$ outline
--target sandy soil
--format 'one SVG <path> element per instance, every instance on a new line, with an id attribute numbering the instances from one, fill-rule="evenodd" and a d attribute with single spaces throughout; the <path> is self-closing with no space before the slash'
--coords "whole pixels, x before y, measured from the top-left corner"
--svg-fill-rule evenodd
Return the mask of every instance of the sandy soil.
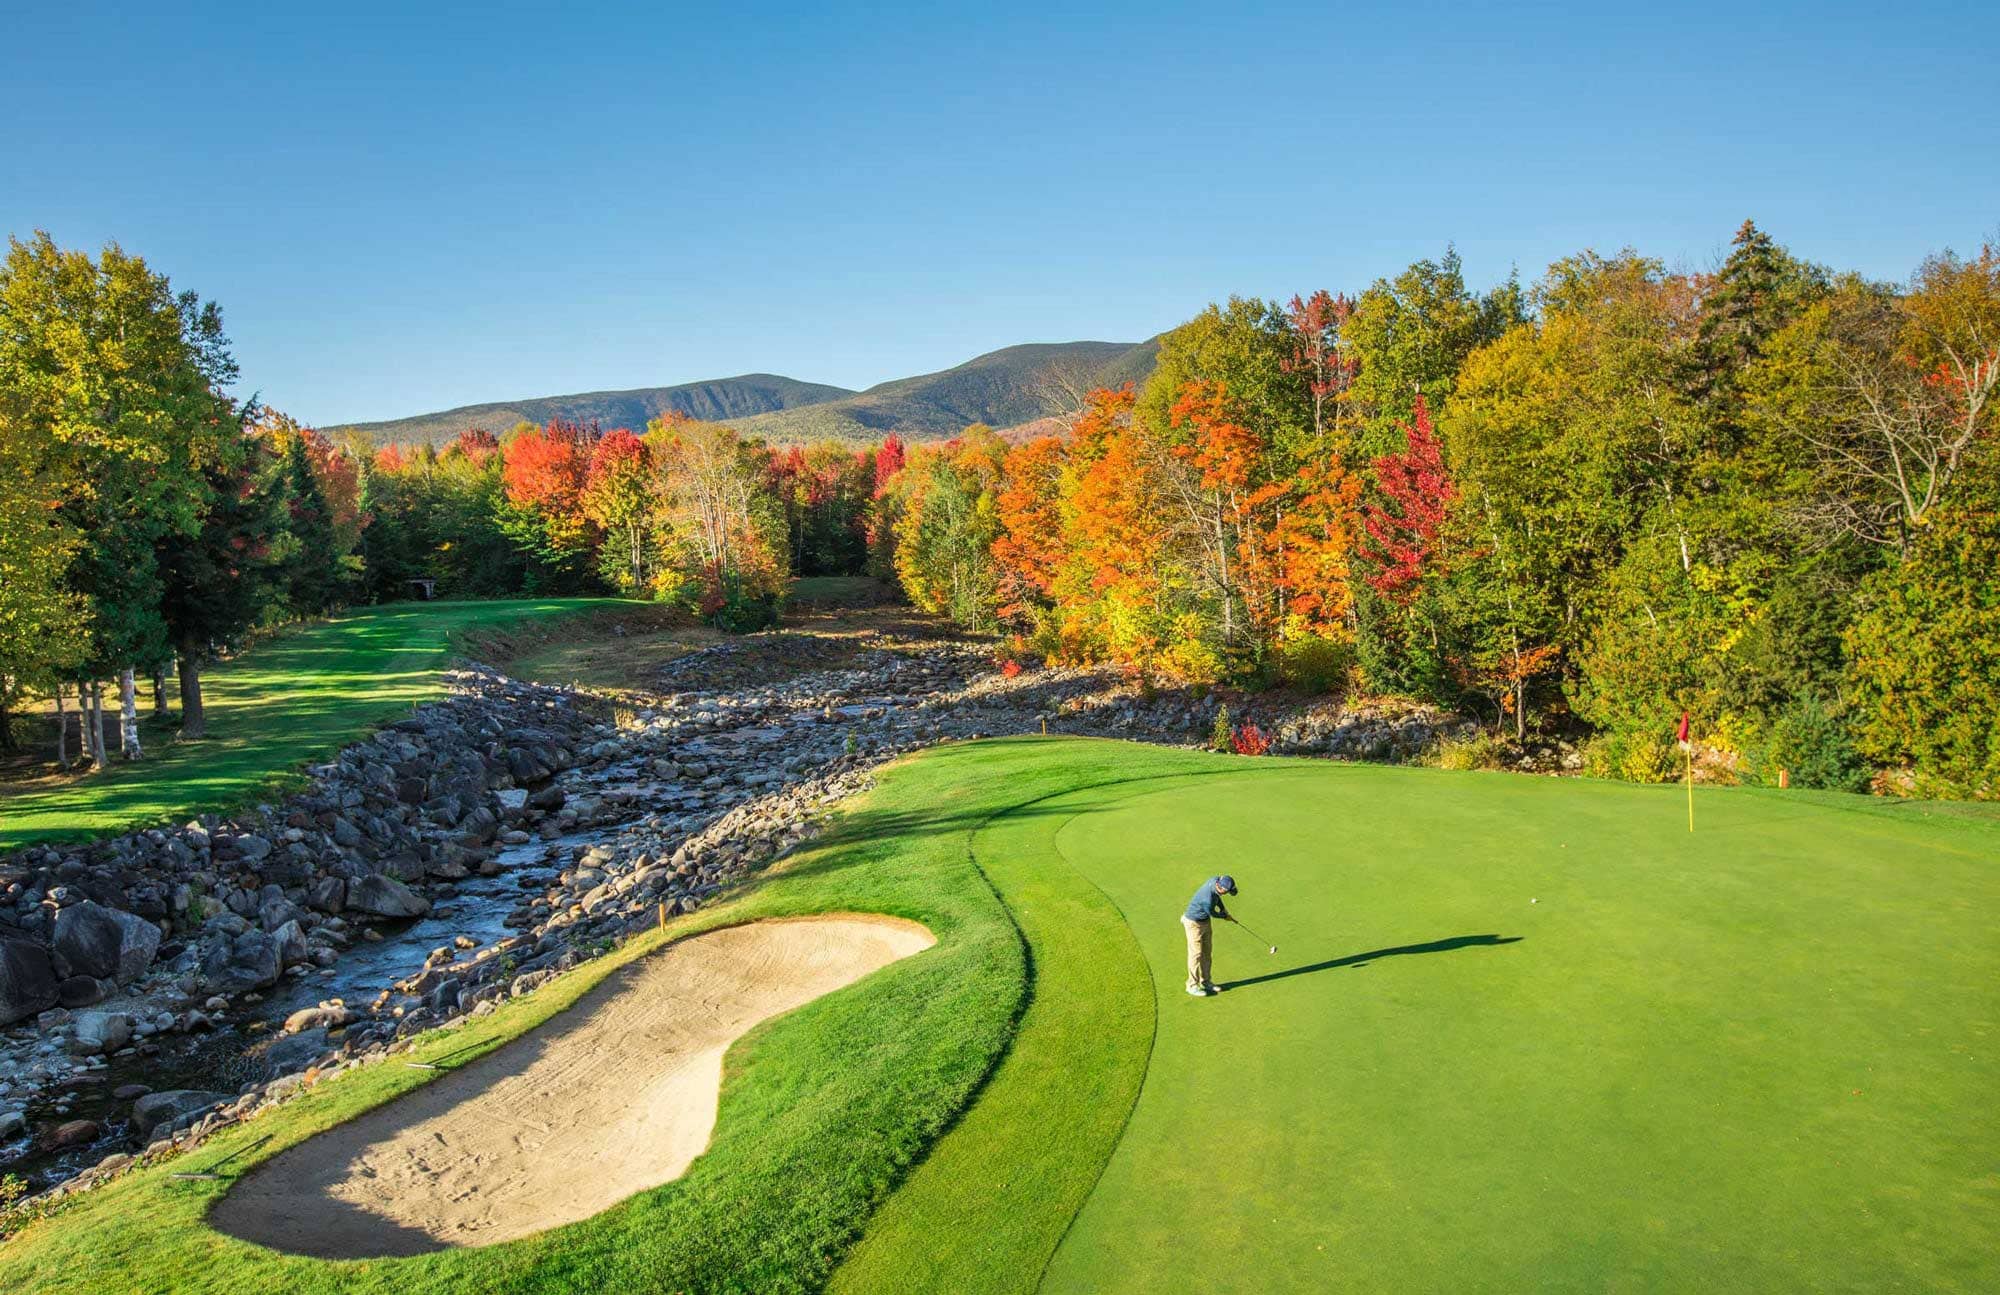
<path id="1" fill-rule="evenodd" d="M 233 1236 L 289 1252 L 331 1258 L 388 1256 L 498 1243 L 594 1215 L 629 1196 L 679 1177 L 707 1145 L 716 1117 L 723 1056 L 730 1043 L 757 1024 L 844 986 L 935 943 L 927 929 L 894 918 L 846 916 L 751 923 L 684 940 L 611 976 L 570 1009 L 485 1057 L 282 1153 L 244 1177 L 211 1211 L 210 1224 Z"/>

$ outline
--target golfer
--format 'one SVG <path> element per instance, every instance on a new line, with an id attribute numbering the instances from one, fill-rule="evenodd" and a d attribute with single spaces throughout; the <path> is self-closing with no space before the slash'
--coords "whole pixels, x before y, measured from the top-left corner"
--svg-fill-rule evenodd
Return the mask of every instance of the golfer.
<path id="1" fill-rule="evenodd" d="M 1222 902 L 1222 895 L 1236 895 L 1237 886 L 1232 876 L 1222 875 L 1208 878 L 1197 891 L 1185 909 L 1182 920 L 1187 942 L 1188 962 L 1187 993 L 1194 996 L 1207 996 L 1218 992 L 1211 978 L 1212 918 L 1235 921 Z"/>

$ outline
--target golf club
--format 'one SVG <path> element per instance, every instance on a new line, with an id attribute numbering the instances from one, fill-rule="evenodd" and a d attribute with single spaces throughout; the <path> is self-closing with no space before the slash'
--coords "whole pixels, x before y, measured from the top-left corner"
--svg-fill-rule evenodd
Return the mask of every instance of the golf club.
<path id="1" fill-rule="evenodd" d="M 1269 954 L 1275 954 L 1277 950 L 1276 944 L 1271 944 L 1238 920 L 1231 919 L 1233 923 L 1249 934 L 1260 943 L 1267 943 Z"/>

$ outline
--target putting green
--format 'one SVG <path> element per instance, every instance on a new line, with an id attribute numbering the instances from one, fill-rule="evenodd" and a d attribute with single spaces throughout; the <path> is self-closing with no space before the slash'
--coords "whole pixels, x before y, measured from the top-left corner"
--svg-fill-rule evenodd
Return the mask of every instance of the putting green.
<path id="1" fill-rule="evenodd" d="M 1189 755 L 1190 776 L 1117 782 L 1019 807 L 974 837 L 973 850 L 1038 951 L 1029 878 L 1081 877 L 1121 912 L 1129 930 L 1101 934 L 1108 955 L 1133 937 L 1151 972 L 1150 1003 L 1135 1003 L 1128 977 L 1064 985 L 1042 970 L 1011 1055 L 969 1115 L 882 1213 L 899 1238 L 929 1236 L 926 1273 L 968 1288 L 1063 1291 L 1415 1289 L 1989 1289 L 2000 1272 L 2000 1055 L 1993 1029 L 2000 1012 L 2000 834 L 1988 822 L 1927 820 L 1883 805 L 1744 791 L 1702 793 L 1698 833 L 1689 835 L 1675 789 L 1287 761 L 1231 762 Z M 1157 1021 L 1136 1103 L 1061 1080 L 1062 1056 L 1035 1054 L 1039 1017 L 1095 1011 L 1098 1026 L 1073 1025 L 1078 1040 L 1099 1041 L 1147 1014 Z M 1204 876 L 1231 870 L 1244 888 L 1232 907 L 1280 951 L 1218 923 L 1215 999 L 1186 997 L 1179 909 Z M 1100 1127 L 1109 1115 L 1122 1128 L 1079 1212 L 1063 1205 L 1090 1175 L 1075 1153 L 1063 1191 L 1014 1190 L 1051 1151 L 1050 1120 Z M 944 1184 L 988 1183 L 992 1217 L 927 1209 Z M 872 1226 L 841 1288 L 889 1289 Z M 986 1275 L 975 1281 L 949 1255 L 977 1252 Z M 990 1253 L 995 1235 L 1022 1239 L 1012 1256 Z M 1009 1110 L 1005 1129 L 979 1116 Z"/>

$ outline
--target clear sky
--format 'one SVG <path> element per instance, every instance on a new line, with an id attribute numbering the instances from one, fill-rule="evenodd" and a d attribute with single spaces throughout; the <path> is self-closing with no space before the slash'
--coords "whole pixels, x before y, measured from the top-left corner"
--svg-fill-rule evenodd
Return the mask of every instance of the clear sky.
<path id="1" fill-rule="evenodd" d="M 1622 17 L 1597 4 L 1247 6 L 1159 2 L 1067 8 L 983 4 L 425 5 L 45 5 L 7 0 L 0 33 L 0 230 L 92 247 L 112 239 L 224 307 L 248 388 L 301 419 L 326 425 L 514 397 L 663 384 L 762 370 L 859 388 L 1028 340 L 1139 340 L 1232 293 L 1284 296 L 1321 286 L 1352 291 L 1454 241 L 1479 287 L 1577 250 L 1633 245 L 1676 266 L 1708 266 L 1747 216 L 1805 257 L 1899 280 L 1931 249 L 1970 249 L 2000 229 L 2000 170 L 1992 160 L 1999 22 L 1990 3 L 1632 5 Z"/>

